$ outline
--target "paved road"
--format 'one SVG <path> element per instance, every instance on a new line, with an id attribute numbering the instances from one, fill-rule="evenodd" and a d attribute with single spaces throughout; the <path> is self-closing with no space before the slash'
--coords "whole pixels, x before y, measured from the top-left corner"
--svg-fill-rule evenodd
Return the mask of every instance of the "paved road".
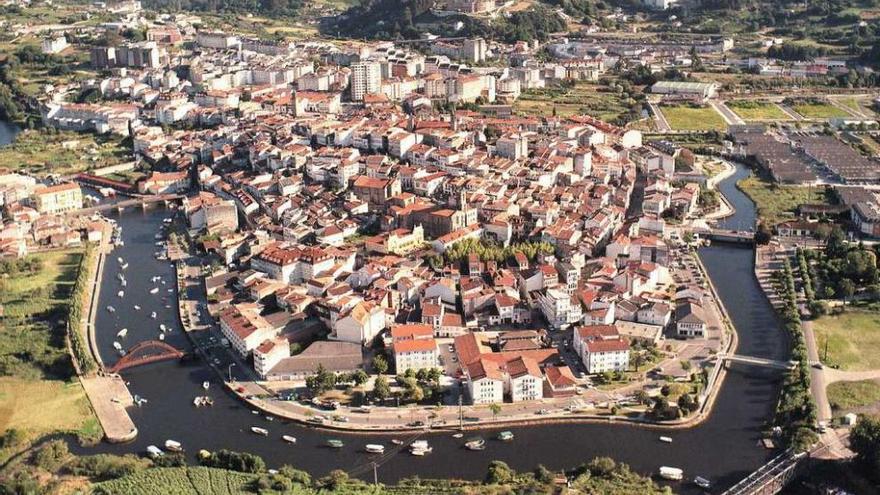
<path id="1" fill-rule="evenodd" d="M 659 132 L 665 132 L 672 131 L 672 129 L 665 117 L 660 110 L 658 106 L 654 103 L 649 103 L 650 108 Z"/>
<path id="2" fill-rule="evenodd" d="M 711 100 L 709 103 L 722 117 L 728 125 L 744 125 L 745 121 L 741 118 L 721 101 L 715 100 Z"/>

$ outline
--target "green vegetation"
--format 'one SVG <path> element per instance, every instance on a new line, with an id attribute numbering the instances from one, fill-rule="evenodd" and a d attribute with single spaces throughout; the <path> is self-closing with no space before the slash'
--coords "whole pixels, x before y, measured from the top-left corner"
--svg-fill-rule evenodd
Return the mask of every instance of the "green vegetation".
<path id="1" fill-rule="evenodd" d="M 727 106 L 743 119 L 748 121 L 753 120 L 789 120 L 790 118 L 779 106 L 774 103 L 750 100 L 734 100 L 726 103 Z"/>
<path id="2" fill-rule="evenodd" d="M 76 432 L 83 439 L 93 440 L 101 437 L 101 432 L 80 384 L 72 381 L 75 373 L 65 342 L 68 305 L 75 292 L 75 281 L 79 273 L 82 257 L 81 251 L 56 251 L 32 256 L 21 260 L 4 260 L 0 261 L 0 305 L 4 309 L 0 334 L 0 431 L 17 431 L 18 441 L 5 445 L 0 457 L 5 457 L 23 447 L 27 442 L 44 434 L 56 431 Z"/>
<path id="3" fill-rule="evenodd" d="M 791 358 L 799 363 L 796 367 L 785 374 L 780 400 L 777 404 L 774 423 L 782 428 L 785 441 L 792 448 L 799 452 L 805 451 L 817 441 L 817 435 L 813 430 L 817 417 L 817 408 L 810 392 L 811 378 L 805 341 L 801 325 L 793 273 L 789 261 L 785 259 L 782 271 L 774 272 L 779 293 L 784 305 L 779 311 L 783 328 L 790 336 L 792 343 Z"/>
<path id="4" fill-rule="evenodd" d="M 124 495 L 150 495 L 158 493 L 169 494 L 223 494 L 246 493 L 257 476 L 222 469 L 202 467 L 181 467 L 179 468 L 157 468 L 143 471 L 118 479 L 98 484 L 93 492 L 97 495 L 103 494 Z"/>
<path id="5" fill-rule="evenodd" d="M 641 104 L 624 92 L 618 92 L 610 91 L 602 86 L 588 83 L 579 83 L 571 85 L 561 85 L 548 88 L 527 90 L 517 99 L 513 106 L 515 112 L 523 115 L 547 117 L 555 115 L 561 117 L 586 114 L 615 124 L 622 125 L 639 118 L 641 113 Z"/>
<path id="6" fill-rule="evenodd" d="M 880 313 L 856 310 L 851 309 L 840 314 L 823 316 L 814 321 L 814 329 L 821 357 L 824 363 L 831 366 L 837 366 L 844 370 L 855 371 L 862 371 L 880 368 Z"/>
<path id="7" fill-rule="evenodd" d="M 456 480 L 404 479 L 394 486 L 372 485 L 350 477 L 344 471 L 336 470 L 321 478 L 313 481 L 308 474 L 288 466 L 281 467 L 277 474 L 245 473 L 202 467 L 183 467 L 143 469 L 123 477 L 97 484 L 94 490 L 95 494 L 134 495 L 158 493 L 179 494 L 278 493 L 309 495 L 376 494 L 405 494 L 453 493 L 482 494 L 513 493 L 551 493 L 557 474 L 539 465 L 533 472 L 518 473 L 502 461 L 491 461 L 488 466 L 486 478 L 482 483 Z M 651 495 L 672 493 L 668 488 L 660 488 L 648 478 L 636 474 L 626 465 L 607 458 L 597 458 L 566 474 L 572 479 L 572 486 L 566 493 L 580 495 L 599 493 L 608 494 L 642 494 Z"/>
<path id="8" fill-rule="evenodd" d="M 455 244 L 444 252 L 443 256 L 448 263 L 460 263 L 465 262 L 470 254 L 476 254 L 483 261 L 493 261 L 502 262 L 514 257 L 518 253 L 522 253 L 530 260 L 534 260 L 538 254 L 553 254 L 555 250 L 552 244 L 545 242 L 527 242 L 516 243 L 503 247 L 489 241 L 472 239 L 466 239 Z M 442 264 L 441 258 L 436 255 L 429 255 L 428 262 L 436 268 Z"/>
<path id="9" fill-rule="evenodd" d="M 775 225 L 787 219 L 793 218 L 796 208 L 801 204 L 812 203 L 829 204 L 824 188 L 782 185 L 777 184 L 757 176 L 753 175 L 737 182 L 737 186 L 756 204 L 758 215 L 762 221 L 771 225 Z"/>
<path id="10" fill-rule="evenodd" d="M 837 411 L 846 411 L 880 402 L 880 383 L 876 380 L 865 380 L 853 382 L 839 382 L 833 383 L 827 387 L 827 391 L 828 399 L 832 408 Z"/>
<path id="11" fill-rule="evenodd" d="M 672 129 L 677 130 L 699 131 L 722 130 L 726 129 L 726 125 L 722 117 L 711 107 L 682 104 L 680 105 L 661 105 L 660 109 Z"/>
<path id="12" fill-rule="evenodd" d="M 880 483 L 880 419 L 862 416 L 851 432 L 850 437 L 850 447 L 856 453 L 855 464 L 858 469 L 866 476 L 876 483 Z"/>
<path id="13" fill-rule="evenodd" d="M 98 367 L 88 347 L 86 332 L 82 326 L 83 316 L 83 309 L 87 303 L 89 280 L 95 260 L 95 253 L 91 246 L 87 246 L 81 260 L 71 296 L 68 303 L 68 335 L 72 352 L 80 373 L 85 375 L 93 373 Z"/>
<path id="14" fill-rule="evenodd" d="M 847 118 L 852 116 L 849 113 L 832 105 L 826 101 L 818 99 L 800 99 L 791 101 L 787 99 L 785 104 L 788 104 L 798 113 L 804 117 L 810 119 Z"/>
<path id="15" fill-rule="evenodd" d="M 100 167 L 119 164 L 131 159 L 130 151 L 118 136 L 100 135 L 43 129 L 41 130 L 26 130 L 17 135 L 15 141 L 8 146 L 0 148 L 0 168 L 6 168 L 13 171 L 25 171 L 38 175 L 45 175 L 50 173 L 66 175 Z"/>

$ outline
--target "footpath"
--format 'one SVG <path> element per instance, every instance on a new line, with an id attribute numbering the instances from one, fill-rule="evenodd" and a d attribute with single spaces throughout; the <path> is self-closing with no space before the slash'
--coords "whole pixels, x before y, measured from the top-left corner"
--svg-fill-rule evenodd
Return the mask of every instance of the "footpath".
<path id="1" fill-rule="evenodd" d="M 102 428 L 106 440 L 111 443 L 122 443 L 136 439 L 138 431 L 126 408 L 131 407 L 134 401 L 124 381 L 117 375 L 108 375 L 103 372 L 104 365 L 97 347 L 95 323 L 100 295 L 100 287 L 107 255 L 112 251 L 113 246 L 110 242 L 112 228 L 105 222 L 101 240 L 96 251 L 97 259 L 90 275 L 88 302 L 88 309 L 83 312 L 86 316 L 85 328 L 89 349 L 99 369 L 98 374 L 94 376 L 79 375 L 81 383 Z"/>

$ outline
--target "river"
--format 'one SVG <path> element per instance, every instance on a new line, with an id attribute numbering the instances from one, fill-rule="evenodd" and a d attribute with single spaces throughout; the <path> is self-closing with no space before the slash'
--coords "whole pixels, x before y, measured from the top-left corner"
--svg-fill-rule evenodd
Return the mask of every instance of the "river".
<path id="1" fill-rule="evenodd" d="M 735 363 L 726 377 L 711 416 L 698 427 L 662 434 L 674 437 L 673 445 L 658 442 L 658 430 L 621 424 L 553 425 L 512 428 L 517 438 L 511 443 L 489 441 L 485 452 L 464 451 L 459 441 L 445 433 L 427 436 L 435 452 L 424 459 L 401 454 L 377 467 L 380 480 L 391 482 L 407 476 L 482 479 L 490 460 L 503 460 L 518 470 L 530 470 L 540 463 L 552 469 L 570 468 L 597 456 L 609 456 L 647 475 L 662 465 L 683 467 L 687 479 L 699 475 L 716 481 L 716 489 L 730 486 L 762 464 L 773 454 L 759 446 L 761 430 L 771 418 L 779 392 L 780 372 Z M 372 478 L 371 457 L 361 452 L 365 443 L 389 443 L 391 436 L 368 436 L 321 431 L 255 415 L 232 396 L 219 392 L 219 380 L 205 364 L 165 362 L 124 371 L 132 392 L 149 400 L 145 406 L 129 411 L 140 432 L 135 442 L 122 445 L 101 444 L 91 448 L 73 447 L 77 453 L 142 453 L 149 444 L 162 445 L 166 439 L 180 440 L 191 457 L 200 449 L 232 449 L 261 455 L 272 468 L 287 463 L 319 476 L 339 467 L 363 478 Z M 175 322 L 173 298 L 173 270 L 170 264 L 154 259 L 154 237 L 170 210 L 147 210 L 129 210 L 115 217 L 122 229 L 125 245 L 108 257 L 104 272 L 96 328 L 101 356 L 110 364 L 117 358 L 112 346 L 119 328 L 129 328 L 123 346 L 158 337 L 160 322 L 173 328 L 165 341 L 186 349 L 190 345 Z M 700 255 L 739 333 L 739 353 L 783 360 L 788 354 L 786 339 L 779 329 L 772 309 L 762 293 L 753 274 L 753 250 L 733 246 L 717 245 L 700 250 Z M 755 216 L 754 206 L 733 184 L 749 172 L 743 167 L 719 186 L 736 208 L 736 214 L 722 223 L 728 227 L 753 225 Z M 215 406 L 207 408 L 193 408 L 192 397 L 204 394 L 201 383 L 209 379 Z M 344 439 L 346 447 L 337 451 L 322 447 L 328 437 Z M 117 256 L 130 264 L 124 272 L 127 284 L 123 289 L 117 276 L 121 269 Z M 271 431 L 268 437 L 255 436 L 248 429 L 258 425 Z M 282 433 L 296 436 L 296 446 L 279 440 Z M 692 491 L 694 486 L 683 482 L 675 491 Z M 149 281 L 159 275 L 168 285 Z M 153 286 L 161 289 L 157 295 L 148 293 Z M 116 312 L 106 312 L 106 305 L 114 305 Z M 118 290 L 125 290 L 124 298 L 117 297 Z M 149 315 L 154 310 L 159 316 L 154 320 Z"/>

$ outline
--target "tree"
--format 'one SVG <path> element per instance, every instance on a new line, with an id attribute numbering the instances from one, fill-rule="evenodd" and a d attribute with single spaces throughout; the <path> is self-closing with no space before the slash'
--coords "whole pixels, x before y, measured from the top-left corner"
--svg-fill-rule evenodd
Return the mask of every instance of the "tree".
<path id="1" fill-rule="evenodd" d="M 649 394 L 643 389 L 639 389 L 635 394 L 635 399 L 641 404 L 645 405 L 649 405 L 651 401 Z"/>
<path id="2" fill-rule="evenodd" d="M 493 419 L 497 418 L 498 414 L 500 413 L 502 409 L 500 405 L 496 403 L 493 403 L 489 405 L 489 409 L 493 416 Z"/>
<path id="3" fill-rule="evenodd" d="M 486 479 L 486 484 L 503 484 L 511 482 L 514 478 L 515 472 L 503 461 L 494 460 L 489 463 Z"/>
<path id="4" fill-rule="evenodd" d="M 617 466 L 615 461 L 609 457 L 597 457 L 590 461 L 590 462 L 587 466 L 588 471 L 594 476 L 601 477 L 607 476 L 614 472 Z"/>
<path id="5" fill-rule="evenodd" d="M 818 437 L 815 431 L 808 427 L 801 426 L 794 431 L 788 445 L 796 452 L 806 452 L 818 441 Z"/>
<path id="6" fill-rule="evenodd" d="M 325 369 L 323 365 L 319 364 L 315 374 L 306 378 L 306 386 L 313 395 L 319 395 L 332 389 L 337 384 L 337 378 L 335 374 Z"/>
<path id="7" fill-rule="evenodd" d="M 552 472 L 543 465 L 539 464 L 534 470 L 533 473 L 535 480 L 543 484 L 549 484 L 553 482 L 555 477 Z"/>
<path id="8" fill-rule="evenodd" d="M 377 373 L 381 375 L 387 372 L 389 367 L 386 359 L 381 355 L 376 354 L 372 360 L 372 365 L 374 369 Z"/>
<path id="9" fill-rule="evenodd" d="M 843 301 L 844 305 L 845 305 L 848 299 L 852 297 L 855 293 L 856 288 L 854 283 L 848 279 L 842 279 L 839 283 L 838 289 L 839 295 Z"/>
<path id="10" fill-rule="evenodd" d="M 376 398 L 381 400 L 386 398 L 390 396 L 391 392 L 390 387 L 386 378 L 382 374 L 376 378 L 374 382 L 373 393 Z"/>
<path id="11" fill-rule="evenodd" d="M 758 228 L 754 236 L 754 240 L 756 244 L 760 245 L 764 245 L 769 244 L 772 238 L 772 232 L 770 228 L 767 224 L 762 222 L 758 226 Z"/>
<path id="12" fill-rule="evenodd" d="M 875 482 L 880 482 L 880 419 L 867 416 L 861 416 L 850 434 L 850 447 L 856 454 L 856 465 L 868 476 Z"/>
<path id="13" fill-rule="evenodd" d="M 306 472 L 295 468 L 289 465 L 284 465 L 278 469 L 279 473 L 294 483 L 302 485 L 307 487 L 311 485 L 311 476 Z"/>
<path id="14" fill-rule="evenodd" d="M 687 413 L 693 412 L 698 408 L 698 404 L 690 394 L 682 394 L 679 398 L 677 402 L 678 405 L 681 410 Z"/>
<path id="15" fill-rule="evenodd" d="M 320 479 L 318 483 L 321 487 L 327 490 L 336 491 L 340 489 L 349 481 L 349 477 L 347 473 L 339 468 L 331 471 L 328 475 Z"/>
<path id="16" fill-rule="evenodd" d="M 359 369 L 353 373 L 351 377 L 353 383 L 357 386 L 361 386 L 369 380 L 369 376 L 363 369 Z"/>

